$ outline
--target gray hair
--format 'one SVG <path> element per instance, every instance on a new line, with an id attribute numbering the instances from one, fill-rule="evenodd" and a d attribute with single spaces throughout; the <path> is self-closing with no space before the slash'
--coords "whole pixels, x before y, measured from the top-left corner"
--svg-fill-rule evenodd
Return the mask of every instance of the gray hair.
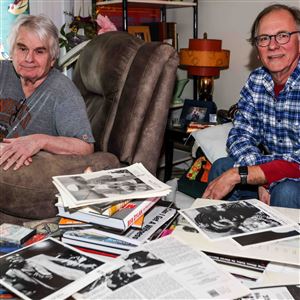
<path id="1" fill-rule="evenodd" d="M 44 15 L 33 15 L 21 14 L 16 20 L 13 26 L 8 40 L 10 48 L 10 54 L 11 56 L 16 45 L 16 42 L 18 35 L 20 27 L 25 27 L 29 29 L 39 37 L 41 41 L 49 41 L 49 49 L 51 58 L 55 60 L 59 57 L 60 52 L 59 43 L 59 33 L 57 28 L 48 16 Z"/>
<path id="2" fill-rule="evenodd" d="M 297 26 L 298 30 L 300 30 L 300 11 L 299 9 L 295 7 L 291 7 L 283 4 L 274 4 L 267 7 L 260 12 L 256 18 L 251 28 L 251 35 L 249 39 L 248 40 L 254 47 L 255 45 L 255 38 L 257 34 L 259 25 L 260 22 L 263 17 L 273 11 L 279 10 L 283 10 L 287 11 L 291 14 L 294 19 Z"/>

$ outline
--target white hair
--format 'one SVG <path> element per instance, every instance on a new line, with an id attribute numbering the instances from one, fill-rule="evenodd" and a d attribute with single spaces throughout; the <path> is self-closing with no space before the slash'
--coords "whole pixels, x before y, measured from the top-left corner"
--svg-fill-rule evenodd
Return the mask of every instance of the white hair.
<path id="1" fill-rule="evenodd" d="M 59 33 L 57 28 L 49 17 L 45 15 L 33 15 L 21 14 L 16 20 L 13 26 L 8 40 L 10 48 L 10 55 L 12 56 L 13 51 L 16 45 L 16 41 L 21 27 L 25 27 L 29 29 L 39 37 L 41 41 L 47 41 L 49 44 L 49 49 L 51 58 L 55 60 L 59 57 L 60 52 L 59 43 Z"/>

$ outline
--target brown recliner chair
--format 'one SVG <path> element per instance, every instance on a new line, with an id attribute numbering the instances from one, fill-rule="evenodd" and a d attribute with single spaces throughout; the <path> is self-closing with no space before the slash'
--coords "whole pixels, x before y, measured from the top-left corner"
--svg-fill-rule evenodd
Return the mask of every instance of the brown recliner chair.
<path id="1" fill-rule="evenodd" d="M 84 97 L 96 142 L 93 155 L 83 156 L 54 155 L 42 151 L 34 157 L 31 166 L 23 167 L 17 171 L 0 171 L 0 194 L 1 198 L 0 215 L 0 223 L 6 222 L 21 223 L 29 220 L 42 219 L 55 216 L 57 212 L 55 206 L 57 190 L 52 183 L 52 176 L 59 175 L 81 173 L 88 166 L 92 166 L 94 170 L 108 169 L 140 162 L 151 172 L 155 175 L 160 155 L 170 102 L 172 96 L 178 63 L 178 55 L 174 48 L 166 44 L 155 42 L 147 43 L 125 32 L 109 32 L 96 37 L 82 51 L 74 72 L 74 81 Z"/>

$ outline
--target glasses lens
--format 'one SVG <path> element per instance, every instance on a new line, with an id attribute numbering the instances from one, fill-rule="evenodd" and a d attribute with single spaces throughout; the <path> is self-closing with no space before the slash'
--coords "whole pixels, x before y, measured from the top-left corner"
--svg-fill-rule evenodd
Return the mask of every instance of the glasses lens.
<path id="1" fill-rule="evenodd" d="M 281 44 L 285 44 L 289 42 L 290 37 L 290 33 L 286 32 L 280 32 L 282 33 L 278 33 L 275 38 L 278 43 Z"/>
<path id="2" fill-rule="evenodd" d="M 270 36 L 266 35 L 263 35 L 256 37 L 256 42 L 258 46 L 260 46 L 264 47 L 269 45 L 270 41 Z"/>

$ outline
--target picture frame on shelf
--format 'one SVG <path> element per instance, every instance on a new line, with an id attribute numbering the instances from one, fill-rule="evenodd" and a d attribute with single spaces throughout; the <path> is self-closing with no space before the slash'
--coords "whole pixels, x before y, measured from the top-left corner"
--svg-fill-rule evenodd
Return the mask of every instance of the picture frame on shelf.
<path id="1" fill-rule="evenodd" d="M 207 111 L 207 107 L 203 107 L 197 100 L 192 100 L 186 99 L 184 102 L 182 110 L 180 117 L 180 122 L 183 128 L 184 127 L 188 125 L 188 124 L 192 122 L 197 123 L 204 123 L 206 120 Z"/>
<path id="2" fill-rule="evenodd" d="M 151 38 L 149 26 L 128 26 L 128 33 L 129 33 L 147 42 L 151 42 Z"/>

